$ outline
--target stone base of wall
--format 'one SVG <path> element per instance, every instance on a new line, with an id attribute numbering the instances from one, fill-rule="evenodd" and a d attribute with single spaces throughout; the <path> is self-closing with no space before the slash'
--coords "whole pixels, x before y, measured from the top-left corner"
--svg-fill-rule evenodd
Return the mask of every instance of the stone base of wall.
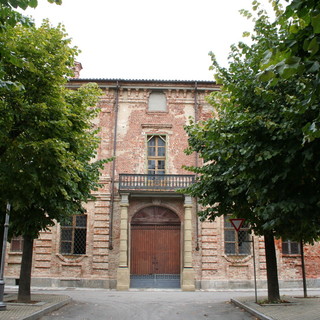
<path id="1" fill-rule="evenodd" d="M 196 290 L 237 290 L 254 289 L 254 280 L 238 280 L 240 281 L 228 280 L 225 281 L 221 280 L 197 280 L 196 283 Z M 302 289 L 303 285 L 302 280 L 279 280 L 279 285 L 280 289 Z M 320 279 L 307 279 L 307 288 L 320 288 Z M 257 289 L 267 289 L 267 280 L 257 280 Z"/>
<path id="2" fill-rule="evenodd" d="M 31 285 L 34 287 L 40 287 L 57 288 L 61 287 L 80 288 L 90 288 L 113 289 L 117 288 L 117 280 L 93 279 L 67 279 L 45 278 L 33 278 Z M 196 280 L 195 285 L 195 290 L 239 290 L 254 289 L 254 281 L 252 280 L 235 281 L 221 280 Z M 302 280 L 279 280 L 280 289 L 303 289 Z M 307 279 L 307 288 L 320 288 L 320 278 L 318 279 Z M 5 278 L 5 285 L 12 286 L 17 285 L 18 283 L 17 279 L 13 278 Z M 266 280 L 257 280 L 257 289 L 267 289 L 267 284 Z"/>
<path id="3" fill-rule="evenodd" d="M 31 285 L 33 287 L 48 287 L 57 288 L 61 287 L 80 288 L 91 288 L 112 289 L 116 289 L 116 280 L 94 279 L 66 279 L 44 278 L 32 278 Z M 17 279 L 13 278 L 5 278 L 5 284 L 10 286 L 18 284 Z"/>

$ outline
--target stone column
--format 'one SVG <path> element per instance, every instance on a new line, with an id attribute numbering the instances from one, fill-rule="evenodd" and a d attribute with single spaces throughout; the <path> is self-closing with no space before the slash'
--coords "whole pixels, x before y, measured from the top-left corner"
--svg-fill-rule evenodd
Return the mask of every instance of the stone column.
<path id="1" fill-rule="evenodd" d="M 183 265 L 182 276 L 181 287 L 183 291 L 195 291 L 195 274 L 192 265 L 192 206 L 192 197 L 185 195 L 185 201 L 184 206 L 185 210 L 184 215 L 184 244 Z"/>
<path id="2" fill-rule="evenodd" d="M 130 285 L 130 274 L 128 266 L 128 216 L 129 198 L 129 194 L 121 194 L 120 211 L 120 237 L 119 260 L 119 264 L 117 272 L 117 290 L 128 290 Z"/>

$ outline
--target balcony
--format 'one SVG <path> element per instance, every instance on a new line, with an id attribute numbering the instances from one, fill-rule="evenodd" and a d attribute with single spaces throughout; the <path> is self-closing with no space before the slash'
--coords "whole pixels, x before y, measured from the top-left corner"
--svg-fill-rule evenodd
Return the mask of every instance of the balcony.
<path id="1" fill-rule="evenodd" d="M 177 190 L 185 188 L 189 186 L 194 183 L 195 175 L 176 175 L 166 174 L 162 175 L 140 174 L 119 174 L 119 191 L 142 192 L 176 192 Z"/>

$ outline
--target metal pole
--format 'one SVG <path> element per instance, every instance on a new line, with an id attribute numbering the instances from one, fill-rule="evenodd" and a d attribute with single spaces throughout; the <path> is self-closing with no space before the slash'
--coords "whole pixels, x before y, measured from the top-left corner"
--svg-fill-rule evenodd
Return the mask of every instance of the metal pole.
<path id="1" fill-rule="evenodd" d="M 300 243 L 301 255 L 302 271 L 303 284 L 304 298 L 307 298 L 307 290 L 306 279 L 305 266 L 304 259 L 304 255 L 303 240 L 301 240 Z"/>
<path id="2" fill-rule="evenodd" d="M 7 202 L 6 211 L 5 222 L 4 227 L 3 244 L 1 260 L 0 269 L 0 311 L 2 310 L 6 310 L 6 305 L 3 301 L 4 295 L 4 284 L 5 286 L 4 277 L 4 265 L 5 261 L 6 249 L 8 233 L 9 221 L 11 205 Z"/>
<path id="3" fill-rule="evenodd" d="M 254 278 L 255 294 L 255 300 L 256 304 L 258 302 L 257 295 L 257 287 L 256 270 L 255 254 L 254 237 L 255 236 L 252 236 L 252 240 L 253 252 L 253 258 L 254 274 Z"/>

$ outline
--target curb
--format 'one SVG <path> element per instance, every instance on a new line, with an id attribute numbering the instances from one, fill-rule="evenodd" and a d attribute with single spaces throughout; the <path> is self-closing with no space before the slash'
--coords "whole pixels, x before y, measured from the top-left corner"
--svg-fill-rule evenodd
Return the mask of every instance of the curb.
<path id="1" fill-rule="evenodd" d="M 70 297 L 66 299 L 50 306 L 41 310 L 38 311 L 28 316 L 22 318 L 19 320 L 36 320 L 51 312 L 59 309 L 66 305 L 72 301 L 72 297 L 71 299 Z"/>
<path id="2" fill-rule="evenodd" d="M 248 312 L 256 317 L 261 320 L 274 320 L 274 319 L 267 316 L 263 314 L 252 308 L 251 308 L 242 302 L 239 301 L 235 299 L 231 299 L 231 303 L 232 303 Z"/>
<path id="3" fill-rule="evenodd" d="M 56 310 L 57 310 L 66 305 L 72 301 L 72 298 L 69 297 L 69 298 L 65 300 L 50 306 L 41 310 L 40 310 L 29 316 L 27 316 L 20 320 L 36 320 L 45 315 Z"/>

